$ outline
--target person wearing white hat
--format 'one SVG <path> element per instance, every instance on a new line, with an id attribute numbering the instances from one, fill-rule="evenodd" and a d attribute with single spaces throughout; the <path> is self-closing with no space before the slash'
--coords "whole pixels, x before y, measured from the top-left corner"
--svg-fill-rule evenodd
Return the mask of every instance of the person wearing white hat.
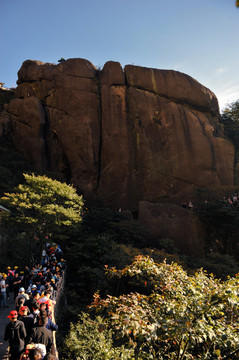
<path id="1" fill-rule="evenodd" d="M 25 303 L 29 298 L 28 294 L 25 293 L 25 289 L 22 287 L 20 287 L 19 290 L 18 296 L 16 297 L 15 302 L 15 307 L 16 309 L 19 305 L 19 301 L 21 298 L 24 299 L 23 306 Z"/>

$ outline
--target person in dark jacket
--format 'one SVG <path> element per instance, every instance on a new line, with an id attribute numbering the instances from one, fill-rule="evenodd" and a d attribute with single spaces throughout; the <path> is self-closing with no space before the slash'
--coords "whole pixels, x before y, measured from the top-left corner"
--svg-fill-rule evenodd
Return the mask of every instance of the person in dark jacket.
<path id="1" fill-rule="evenodd" d="M 23 352 L 24 350 L 25 341 L 26 335 L 26 331 L 24 323 L 21 321 L 17 320 L 17 315 L 18 317 L 17 311 L 13 310 L 13 312 L 12 310 L 8 316 L 9 320 L 10 318 L 10 323 L 8 323 L 5 329 L 4 338 L 5 341 L 9 341 L 9 359 L 12 360 L 18 360 Z"/>
<path id="2" fill-rule="evenodd" d="M 52 332 L 45 327 L 48 321 L 47 312 L 45 311 L 41 311 L 39 317 L 39 324 L 35 327 L 33 327 L 31 335 L 29 341 L 29 343 L 37 343 L 44 344 L 46 347 L 46 351 L 48 355 L 51 352 L 53 344 L 53 339 Z"/>
<path id="3" fill-rule="evenodd" d="M 18 272 L 15 272 L 13 279 L 13 286 L 14 296 L 14 300 L 15 300 L 18 294 L 19 290 L 19 289 L 21 286 L 22 279 L 21 278 Z"/>
<path id="4" fill-rule="evenodd" d="M 40 310 L 40 305 L 37 301 L 33 306 L 33 310 L 32 312 L 29 316 L 33 318 L 34 327 L 38 324 L 39 320 Z"/>
<path id="5" fill-rule="evenodd" d="M 34 323 L 34 319 L 28 315 L 28 310 L 29 310 L 27 306 L 23 306 L 19 309 L 19 313 L 20 317 L 19 320 L 23 322 L 25 326 L 27 336 L 26 336 L 25 340 L 25 344 L 28 344 L 29 340 L 32 330 Z"/>
<path id="6" fill-rule="evenodd" d="M 40 293 L 36 290 L 34 290 L 31 297 L 30 298 L 30 299 L 25 302 L 24 305 L 28 307 L 31 314 L 33 311 L 33 304 L 34 306 L 36 302 L 38 302 L 39 297 L 40 299 Z"/>

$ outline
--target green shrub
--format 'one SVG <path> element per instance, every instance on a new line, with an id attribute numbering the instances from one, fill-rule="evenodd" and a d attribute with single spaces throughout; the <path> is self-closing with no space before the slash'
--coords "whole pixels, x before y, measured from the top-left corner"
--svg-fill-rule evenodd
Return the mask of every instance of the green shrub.
<path id="1" fill-rule="evenodd" d="M 161 238 L 163 239 L 158 239 L 158 240 L 154 242 L 154 246 L 155 244 L 156 248 L 163 249 L 169 254 L 179 253 L 179 249 L 176 246 L 174 240 L 173 240 L 169 238 Z"/>
<path id="2" fill-rule="evenodd" d="M 220 253 L 223 255 L 232 255 L 237 261 L 239 258 L 238 240 L 239 232 L 238 224 L 239 220 L 239 205 L 232 206 L 228 204 L 224 200 L 217 197 L 213 200 L 206 202 L 201 202 L 195 203 L 194 210 L 195 213 L 203 222 L 206 225 L 208 234 L 207 238 L 206 249 L 207 252 L 212 251 L 216 253 Z"/>
<path id="3" fill-rule="evenodd" d="M 128 250 L 126 252 L 127 246 L 122 246 L 114 242 L 110 234 L 103 234 L 101 235 L 91 236 L 87 238 L 76 240 L 67 247 L 68 271 L 68 275 L 67 280 L 69 289 L 69 293 L 73 288 L 78 291 L 81 297 L 81 301 L 85 302 L 89 302 L 92 297 L 94 292 L 100 289 L 102 294 L 106 294 L 106 292 L 113 291 L 111 287 L 115 288 L 105 276 L 105 265 L 112 266 L 123 267 L 130 263 L 135 255 L 135 252 L 132 256 Z M 69 295 L 69 302 L 71 297 Z"/>
<path id="4" fill-rule="evenodd" d="M 113 223 L 117 223 L 128 217 L 124 215 L 118 211 L 112 210 L 105 205 L 103 201 L 104 200 L 98 199 L 88 212 L 84 216 L 82 225 L 85 232 L 89 234 L 95 235 L 99 234 L 106 233 L 109 231 L 109 224 Z"/>
<path id="5" fill-rule="evenodd" d="M 62 351 L 61 358 L 63 360 L 124 360 L 133 359 L 134 350 L 127 348 L 123 345 L 115 346 L 112 329 L 109 328 L 107 322 L 100 317 L 98 317 L 93 321 L 88 314 L 82 313 L 79 317 L 77 323 L 71 325 L 71 329 L 65 341 L 65 349 Z"/>
<path id="6" fill-rule="evenodd" d="M 108 296 L 102 300 L 97 292 L 94 296 L 94 300 L 90 307 L 91 312 L 107 320 L 107 325 L 121 344 L 134 349 L 136 359 L 143 359 L 146 352 L 148 353 L 148 358 L 164 360 L 187 359 L 202 359 L 207 360 L 223 358 L 228 359 L 238 350 L 239 339 L 237 330 L 239 323 L 239 296 L 238 291 L 239 277 L 229 278 L 224 282 L 207 275 L 202 269 L 190 276 L 176 263 L 169 264 L 165 262 L 158 264 L 148 257 L 137 256 L 132 264 L 121 270 L 117 270 L 114 268 L 108 269 L 108 275 L 114 278 L 129 279 L 142 287 L 142 291 L 126 293 L 120 296 Z M 150 290 L 148 294 L 143 288 Z"/>
<path id="7" fill-rule="evenodd" d="M 136 247 L 140 248 L 146 246 L 149 242 L 149 234 L 147 230 L 136 220 L 132 219 L 122 219 L 121 221 L 117 222 L 113 222 L 109 223 L 109 227 L 108 229 L 109 233 L 113 236 L 114 240 L 119 243 L 131 244 Z"/>
<path id="8" fill-rule="evenodd" d="M 199 259 L 194 259 L 194 265 L 198 268 L 203 267 L 208 273 L 212 273 L 218 278 L 224 279 L 225 280 L 228 276 L 235 276 L 235 274 L 239 273 L 239 267 L 238 263 L 235 259 L 235 258 L 229 255 L 228 255 L 217 253 L 212 252 L 212 253 L 207 254 L 205 258 Z"/>

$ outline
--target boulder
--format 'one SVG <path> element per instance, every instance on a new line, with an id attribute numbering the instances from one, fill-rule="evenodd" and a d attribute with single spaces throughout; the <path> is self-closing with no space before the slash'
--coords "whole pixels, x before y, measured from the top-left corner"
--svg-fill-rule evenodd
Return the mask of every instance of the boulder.
<path id="1" fill-rule="evenodd" d="M 181 104 L 188 105 L 204 111 L 216 113 L 219 111 L 217 98 L 216 98 L 215 94 L 191 77 L 181 72 L 170 70 L 164 70 L 154 69 L 130 65 L 126 65 L 125 68 L 125 72 L 127 83 L 130 86 L 145 90 L 163 97 L 167 99 L 170 99 Z"/>
<path id="2" fill-rule="evenodd" d="M 130 170 L 129 200 L 135 203 L 136 199 L 155 202 L 166 196 L 173 198 L 178 202 L 184 201 L 185 196 L 192 197 L 195 188 L 202 187 L 213 188 L 233 184 L 234 172 L 234 147 L 229 141 L 215 134 L 218 127 L 216 118 L 208 114 L 158 96 L 154 93 L 132 87 L 127 91 L 128 117 L 128 123 L 131 127 L 131 136 L 133 147 L 131 161 L 135 160 Z"/>
<path id="3" fill-rule="evenodd" d="M 206 232 L 204 227 L 200 220 L 196 217 L 192 211 L 179 206 L 175 204 L 165 203 L 152 203 L 145 201 L 141 201 L 139 204 L 139 220 L 142 225 L 146 227 L 151 235 L 156 239 L 163 239 L 168 238 L 174 240 L 175 245 L 184 253 L 191 256 L 199 257 L 204 255 L 205 238 Z"/>

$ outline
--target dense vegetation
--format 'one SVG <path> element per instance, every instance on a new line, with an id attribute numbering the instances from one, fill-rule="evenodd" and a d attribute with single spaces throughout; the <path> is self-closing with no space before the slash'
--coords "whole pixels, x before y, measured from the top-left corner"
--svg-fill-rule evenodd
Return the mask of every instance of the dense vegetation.
<path id="1" fill-rule="evenodd" d="M 225 108 L 222 114 L 221 121 L 222 125 L 223 124 L 225 135 L 231 140 L 235 147 L 235 169 L 236 181 L 238 182 L 239 178 L 237 173 L 237 169 L 236 164 L 238 163 L 239 157 L 239 100 L 233 103 L 232 103 Z"/>
<path id="2" fill-rule="evenodd" d="M 239 272 L 238 263 L 234 257 L 226 253 L 213 239 L 214 230 L 219 223 L 223 230 L 218 229 L 222 241 L 224 232 L 221 211 L 226 220 L 224 226 L 230 227 L 225 216 L 232 211 L 231 207 L 224 208 L 224 204 L 212 196 L 208 204 L 198 202 L 198 214 L 209 225 L 208 254 L 204 259 L 192 259 L 178 253 L 169 254 L 164 251 L 166 245 L 169 252 L 175 248 L 169 239 L 161 239 L 162 249 L 156 249 L 147 237 L 147 233 L 132 219 L 127 218 L 127 214 L 111 211 L 99 201 L 92 210 L 86 212 L 78 232 L 68 245 L 67 252 L 68 261 L 67 300 L 68 306 L 65 313 L 61 313 L 61 321 L 68 319 L 69 328 L 65 327 L 65 332 L 58 339 L 62 359 L 191 359 L 195 358 L 214 359 L 224 358 L 237 350 L 237 339 L 234 333 L 238 317 L 237 296 L 238 278 L 233 276 Z M 209 276 L 202 270 L 195 270 L 201 266 L 215 273 L 218 277 Z M 218 201 L 216 212 L 213 203 Z M 238 220 L 235 216 L 233 228 Z M 212 253 L 209 247 L 215 245 Z M 132 234 L 125 239 L 124 234 Z M 146 237 L 148 246 L 144 246 Z M 228 278 L 228 274 L 232 274 L 232 278 Z M 130 233 L 130 228 L 135 230 Z M 218 279 L 223 277 L 224 281 Z M 93 298 L 93 303 L 89 306 Z"/>
<path id="3" fill-rule="evenodd" d="M 107 269 L 107 273 L 119 283 L 119 290 L 123 294 L 116 296 L 108 296 L 102 300 L 99 293 L 95 293 L 93 303 L 89 306 L 90 314 L 82 313 L 75 324 L 71 325 L 71 329 L 66 339 L 67 353 L 65 359 L 146 359 L 223 359 L 229 358 L 239 352 L 239 337 L 237 332 L 239 311 L 238 304 L 239 296 L 238 291 L 239 277 L 231 278 L 224 282 L 215 279 L 212 275 L 208 276 L 204 271 L 200 270 L 192 276 L 188 276 L 181 266 L 174 263 L 169 264 L 165 261 L 157 265 L 150 257 L 137 256 L 132 264 L 120 270 L 113 268 Z M 131 292 L 124 291 L 130 285 Z"/>
<path id="4" fill-rule="evenodd" d="M 55 241 L 60 244 L 67 259 L 67 274 L 65 296 L 66 306 L 62 307 L 57 321 L 60 326 L 57 339 L 61 360 L 154 359 L 233 359 L 239 352 L 238 323 L 238 292 L 239 254 L 238 235 L 239 205 L 229 205 L 225 199 L 238 189 L 227 189 L 227 193 L 198 189 L 194 210 L 207 227 L 206 254 L 203 259 L 192 259 L 180 253 L 171 239 L 152 240 L 147 232 L 129 212 L 120 212 L 111 210 L 99 199 L 88 207 L 73 187 L 55 179 L 55 174 L 32 174 L 32 169 L 14 150 L 10 144 L 1 144 L 0 149 L 0 186 L 1 204 L 9 209 L 12 213 L 5 213 L 1 222 L 1 230 L 4 234 L 8 244 L 7 251 L 1 265 L 18 263 L 23 265 L 32 259 L 32 254 L 40 254 L 44 241 Z M 226 108 L 220 121 L 224 127 L 226 135 L 238 150 L 239 138 L 239 101 Z"/>

